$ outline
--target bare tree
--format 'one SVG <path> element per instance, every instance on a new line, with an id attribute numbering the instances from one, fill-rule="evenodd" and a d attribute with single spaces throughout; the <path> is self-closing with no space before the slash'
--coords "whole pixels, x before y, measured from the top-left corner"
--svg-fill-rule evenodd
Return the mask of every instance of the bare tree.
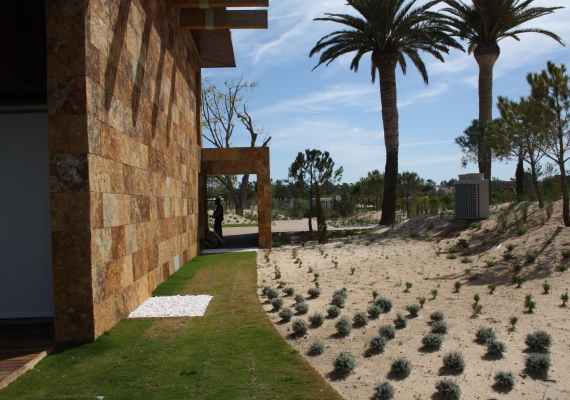
<path id="1" fill-rule="evenodd" d="M 257 126 L 254 119 L 251 115 L 247 105 L 254 89 L 258 86 L 258 82 L 248 82 L 242 77 L 225 80 L 222 88 L 217 86 L 210 78 L 206 78 L 204 87 L 202 91 L 202 114 L 204 133 L 204 138 L 216 148 L 231 148 L 234 131 L 237 122 L 249 136 L 250 147 L 256 147 L 258 138 L 262 140 L 260 147 L 267 147 L 271 137 L 263 129 Z M 239 215 L 243 214 L 249 183 L 249 174 L 244 174 L 238 188 L 230 175 L 219 176 L 215 177 L 226 187 Z"/>

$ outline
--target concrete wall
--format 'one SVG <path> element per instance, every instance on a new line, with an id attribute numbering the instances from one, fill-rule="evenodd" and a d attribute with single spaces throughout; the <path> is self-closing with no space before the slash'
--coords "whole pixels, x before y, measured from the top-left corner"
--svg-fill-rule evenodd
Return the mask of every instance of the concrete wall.
<path id="1" fill-rule="evenodd" d="M 0 114 L 0 302 L 0 319 L 53 317 L 53 290 L 51 256 L 49 192 L 49 166 L 47 114 Z"/>
<path id="2" fill-rule="evenodd" d="M 149 296 L 156 286 L 197 253 L 198 175 L 200 164 L 200 149 L 197 130 L 200 114 L 196 99 L 199 94 L 200 71 L 198 55 L 188 32 L 179 29 L 177 11 L 169 9 L 168 2 L 149 0 L 46 0 L 48 54 L 48 98 L 51 200 L 56 339 L 60 341 L 92 341 L 133 310 Z"/>

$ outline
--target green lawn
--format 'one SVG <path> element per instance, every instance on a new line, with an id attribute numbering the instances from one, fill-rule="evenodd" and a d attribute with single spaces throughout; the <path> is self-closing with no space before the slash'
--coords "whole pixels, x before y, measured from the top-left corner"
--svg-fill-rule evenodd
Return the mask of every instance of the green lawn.
<path id="1" fill-rule="evenodd" d="M 91 344 L 60 346 L 33 369 L 0 392 L 0 399 L 85 399 L 103 396 L 105 400 L 124 399 L 342 399 L 322 377 L 294 350 L 282 338 L 273 327 L 259 302 L 256 292 L 256 253 L 250 252 L 203 256 L 198 256 L 189 262 L 156 290 L 155 295 L 186 294 L 209 294 L 214 296 L 204 317 L 151 319 L 141 320 L 125 319 L 109 332 Z"/>

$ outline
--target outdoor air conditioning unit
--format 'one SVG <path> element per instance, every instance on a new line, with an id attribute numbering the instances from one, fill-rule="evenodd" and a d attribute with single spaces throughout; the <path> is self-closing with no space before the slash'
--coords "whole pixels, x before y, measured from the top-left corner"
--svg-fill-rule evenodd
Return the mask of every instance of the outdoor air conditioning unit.
<path id="1" fill-rule="evenodd" d="M 470 174 L 459 175 L 459 180 L 454 183 L 455 188 L 456 218 L 469 219 L 484 219 L 489 217 L 489 181 L 484 179 L 484 173 L 472 173 Z"/>

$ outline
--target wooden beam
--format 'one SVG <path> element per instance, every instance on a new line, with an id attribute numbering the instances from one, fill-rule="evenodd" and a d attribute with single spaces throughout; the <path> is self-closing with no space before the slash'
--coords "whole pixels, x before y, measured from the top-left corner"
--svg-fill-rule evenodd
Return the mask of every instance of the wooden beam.
<path id="1" fill-rule="evenodd" d="M 267 10 L 180 10 L 180 25 L 182 29 L 202 30 L 231 29 L 268 29 L 268 15 Z"/>
<path id="2" fill-rule="evenodd" d="M 204 9 L 211 8 L 220 8 L 243 7 L 269 7 L 269 0 L 171 0 L 170 5 L 173 8 L 200 8 Z"/>

